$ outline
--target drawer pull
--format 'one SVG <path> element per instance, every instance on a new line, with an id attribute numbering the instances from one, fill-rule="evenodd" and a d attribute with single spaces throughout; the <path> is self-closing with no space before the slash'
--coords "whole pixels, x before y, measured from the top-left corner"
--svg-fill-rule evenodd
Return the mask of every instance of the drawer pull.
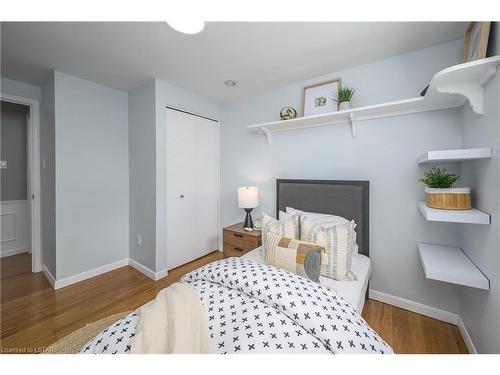
<path id="1" fill-rule="evenodd" d="M 241 234 L 234 234 L 235 237 L 243 238 L 243 235 Z"/>
<path id="2" fill-rule="evenodd" d="M 238 247 L 234 247 L 234 250 L 243 251 L 243 249 Z"/>

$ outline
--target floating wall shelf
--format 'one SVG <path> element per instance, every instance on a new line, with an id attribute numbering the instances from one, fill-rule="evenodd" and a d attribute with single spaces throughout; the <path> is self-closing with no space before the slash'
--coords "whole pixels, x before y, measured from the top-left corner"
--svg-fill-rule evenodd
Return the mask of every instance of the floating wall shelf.
<path id="1" fill-rule="evenodd" d="M 479 114 L 483 114 L 483 96 L 484 86 L 494 75 L 500 62 L 500 55 L 484 59 L 457 65 L 443 70 L 434 75 L 424 97 L 418 97 L 358 108 L 312 116 L 296 118 L 291 120 L 277 121 L 247 126 L 250 132 L 266 135 L 268 143 L 272 144 L 272 136 L 274 132 L 348 123 L 351 125 L 352 137 L 356 136 L 355 122 L 359 121 L 397 116 L 415 113 L 453 108 L 462 106 L 467 99 L 473 111 Z"/>
<path id="2" fill-rule="evenodd" d="M 465 254 L 462 249 L 456 247 L 435 245 L 422 243 L 418 243 L 418 249 L 420 258 L 426 277 L 430 279 L 482 289 L 486 290 L 490 290 L 490 282 Z"/>
<path id="3" fill-rule="evenodd" d="M 429 151 L 424 154 L 417 159 L 418 164 L 434 163 L 453 162 L 458 162 L 475 160 L 482 159 L 487 159 L 492 157 L 492 148 L 474 148 L 472 149 L 455 149 L 451 150 Z"/>
<path id="4" fill-rule="evenodd" d="M 490 224 L 490 215 L 484 212 L 474 208 L 467 210 L 445 210 L 435 209 L 428 207 L 424 201 L 419 201 L 418 206 L 420 211 L 427 221 L 448 222 L 459 223 L 482 224 Z"/>

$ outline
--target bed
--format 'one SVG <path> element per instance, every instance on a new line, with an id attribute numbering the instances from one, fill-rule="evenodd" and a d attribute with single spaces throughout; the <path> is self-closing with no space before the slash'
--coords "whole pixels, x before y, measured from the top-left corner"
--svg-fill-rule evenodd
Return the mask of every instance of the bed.
<path id="1" fill-rule="evenodd" d="M 338 215 L 356 221 L 359 253 L 354 260 L 352 269 L 358 278 L 356 282 L 342 282 L 326 280 L 319 284 L 290 272 L 264 264 L 257 249 L 240 258 L 229 258 L 211 263 L 184 275 L 179 284 L 187 285 L 197 303 L 187 302 L 186 312 L 191 313 L 197 304 L 207 328 L 207 339 L 210 343 L 210 353 L 228 354 L 243 353 L 320 353 L 341 354 L 345 353 L 374 354 L 392 353 L 392 348 L 360 317 L 370 272 L 368 237 L 368 181 L 277 180 L 277 214 L 288 206 L 306 211 Z M 150 302 L 107 328 L 81 348 L 81 353 L 134 353 L 134 343 L 143 330 L 145 314 L 142 310 L 152 308 Z M 186 328 L 193 329 L 190 325 L 183 327 L 175 327 L 176 323 L 170 315 L 168 324 L 159 321 L 157 327 L 170 327 L 168 331 L 156 330 L 156 323 L 151 321 L 146 322 L 156 339 L 161 339 L 179 331 L 181 337 Z M 180 352 L 158 350 L 144 352 L 169 353 Z M 168 291 L 170 287 L 161 291 L 153 302 Z M 161 320 L 164 314 L 157 312 L 149 316 L 157 316 Z M 141 335 L 141 343 L 148 343 Z M 181 352 L 188 353 L 193 352 L 188 349 Z"/>
<path id="2" fill-rule="evenodd" d="M 286 211 L 286 207 L 292 207 L 299 210 L 341 216 L 356 222 L 358 253 L 354 255 L 351 270 L 356 276 L 357 280 L 351 281 L 337 281 L 330 278 L 320 277 L 320 283 L 334 290 L 353 305 L 361 315 L 365 300 L 368 296 L 368 286 L 371 273 L 371 263 L 369 257 L 369 182 L 365 181 L 277 179 L 276 184 L 276 219 L 281 211 Z M 259 248 L 244 255 L 243 257 L 261 263 L 265 263 L 260 254 Z"/>

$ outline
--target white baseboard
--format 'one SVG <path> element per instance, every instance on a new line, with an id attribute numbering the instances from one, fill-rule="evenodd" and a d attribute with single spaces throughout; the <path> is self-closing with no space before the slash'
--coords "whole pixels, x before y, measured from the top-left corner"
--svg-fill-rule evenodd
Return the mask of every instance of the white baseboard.
<path id="1" fill-rule="evenodd" d="M 460 332 L 468 350 L 470 354 L 478 354 L 477 350 L 472 340 L 462 319 L 459 316 L 458 325 L 457 323 Z"/>
<path id="2" fill-rule="evenodd" d="M 55 287 L 56 282 L 54 277 L 45 265 L 43 263 L 42 267 L 42 271 L 44 274 L 47 280 L 51 285 L 53 289 L 57 289 Z"/>
<path id="3" fill-rule="evenodd" d="M 71 276 L 58 280 L 56 278 L 54 289 L 59 289 L 82 281 L 99 275 L 128 265 L 128 257 L 119 261 L 99 267 L 90 270 Z"/>
<path id="4" fill-rule="evenodd" d="M 155 281 L 157 281 L 166 276 L 167 276 L 168 273 L 166 269 L 162 270 L 156 272 L 147 267 L 140 263 L 130 258 L 129 257 L 128 264 L 140 272 L 144 274 L 150 278 Z"/>
<path id="5" fill-rule="evenodd" d="M 0 253 L 0 258 L 2 258 L 28 252 L 28 249 L 24 248 L 20 248 L 22 249 L 2 249 Z"/>
<path id="6" fill-rule="evenodd" d="M 457 314 L 426 305 L 406 299 L 381 292 L 370 289 L 369 294 L 370 298 L 382 302 L 407 310 L 426 316 L 445 322 L 457 325 L 460 318 Z"/>

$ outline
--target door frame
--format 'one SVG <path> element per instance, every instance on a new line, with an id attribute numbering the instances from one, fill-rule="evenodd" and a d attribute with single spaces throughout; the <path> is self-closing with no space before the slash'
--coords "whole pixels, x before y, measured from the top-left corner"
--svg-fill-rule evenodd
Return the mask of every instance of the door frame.
<path id="1" fill-rule="evenodd" d="M 0 100 L 7 102 L 24 105 L 30 107 L 27 133 L 30 137 L 28 143 L 30 159 L 29 160 L 29 172 L 30 170 L 29 182 L 30 186 L 28 186 L 31 196 L 27 197 L 29 204 L 31 242 L 32 262 L 32 272 L 42 272 L 41 222 L 41 221 L 40 166 L 40 105 L 39 100 L 24 97 L 20 96 L 7 94 L 0 92 Z"/>

